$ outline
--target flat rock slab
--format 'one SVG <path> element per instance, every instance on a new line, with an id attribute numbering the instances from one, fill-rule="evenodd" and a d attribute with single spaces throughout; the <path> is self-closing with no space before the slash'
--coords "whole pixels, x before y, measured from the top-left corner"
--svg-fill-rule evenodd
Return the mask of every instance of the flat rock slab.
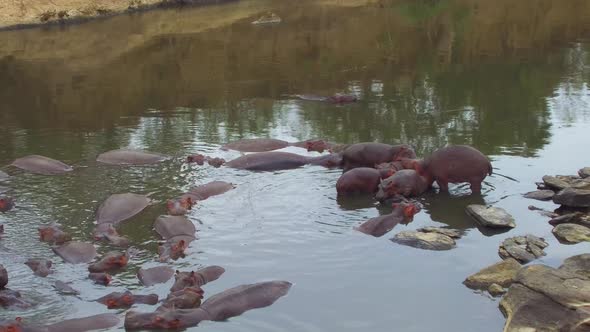
<path id="1" fill-rule="evenodd" d="M 95 247 L 91 243 L 78 242 L 72 241 L 74 242 L 69 242 L 61 246 L 53 248 L 53 251 L 65 261 L 69 263 L 75 264 L 88 263 L 92 261 L 97 254 Z"/>
<path id="2" fill-rule="evenodd" d="M 467 214 L 471 216 L 481 225 L 485 227 L 496 228 L 514 228 L 516 225 L 513 217 L 504 210 L 504 209 L 496 207 L 487 207 L 483 205 L 468 205 L 466 210 Z"/>
<path id="3" fill-rule="evenodd" d="M 518 272 L 521 268 L 521 264 L 513 258 L 509 258 L 485 268 L 474 274 L 466 278 L 463 283 L 468 287 L 472 289 L 486 290 L 493 284 L 497 284 L 502 287 L 509 287 L 513 282 Z"/>
<path id="4" fill-rule="evenodd" d="M 551 190 L 539 190 L 535 191 L 529 192 L 523 195 L 525 198 L 534 199 L 542 201 L 547 201 L 552 199 L 555 194 L 555 192 Z"/>
<path id="5" fill-rule="evenodd" d="M 150 200 L 147 196 L 131 193 L 125 193 L 121 194 L 113 194 L 104 201 L 98 209 L 96 219 L 98 224 L 107 223 L 117 224 L 136 215 L 145 209 L 150 204 Z"/>
<path id="6" fill-rule="evenodd" d="M 113 165 L 136 165 L 136 166 L 157 164 L 170 159 L 170 157 L 165 155 L 154 153 L 139 150 L 121 149 L 106 152 L 101 154 L 97 156 L 97 161 L 101 163 Z"/>
<path id="7" fill-rule="evenodd" d="M 575 213 L 570 213 L 559 216 L 554 218 L 549 221 L 549 225 L 550 224 L 554 226 L 561 224 L 568 223 L 572 223 L 582 225 L 590 228 L 590 215 L 579 212 L 573 212 Z"/>
<path id="8" fill-rule="evenodd" d="M 513 237 L 505 239 L 500 245 L 498 253 L 502 259 L 513 258 L 524 264 L 546 255 L 543 249 L 547 247 L 548 243 L 543 239 L 529 234 L 530 235 Z"/>
<path id="9" fill-rule="evenodd" d="M 34 174 L 49 175 L 58 175 L 73 171 L 72 167 L 60 161 L 49 158 L 44 156 L 36 155 L 30 155 L 14 160 L 11 165 Z"/>
<path id="10" fill-rule="evenodd" d="M 547 175 L 542 177 L 542 179 L 546 186 L 551 189 L 557 190 L 561 190 L 570 187 L 570 180 L 568 177 L 560 176 L 551 176 Z"/>
<path id="11" fill-rule="evenodd" d="M 570 223 L 564 223 L 556 226 L 552 231 L 554 235 L 560 242 L 568 244 L 574 244 L 582 242 L 590 242 L 590 228 L 581 225 Z"/>
<path id="12" fill-rule="evenodd" d="M 590 177 L 590 167 L 584 167 L 578 171 L 579 176 L 582 178 L 586 178 Z"/>
<path id="13" fill-rule="evenodd" d="M 444 250 L 449 250 L 455 247 L 455 241 L 449 236 L 434 232 L 407 231 L 403 231 L 398 233 L 390 240 L 399 244 L 421 249 L 441 251 Z"/>
<path id="14" fill-rule="evenodd" d="M 572 207 L 590 207 L 590 190 L 578 189 L 571 188 L 567 188 L 558 192 L 553 198 L 554 203 Z"/>
<path id="15" fill-rule="evenodd" d="M 176 236 L 185 235 L 190 236 L 194 236 L 196 229 L 193 223 L 187 218 L 183 216 L 172 216 L 164 215 L 159 217 L 158 217 L 154 224 L 154 228 L 161 237 L 166 240 Z"/>
<path id="16" fill-rule="evenodd" d="M 173 277 L 175 273 L 175 270 L 167 266 L 152 267 L 154 268 L 143 269 L 143 268 L 138 271 L 137 276 L 141 283 L 145 286 L 150 286 L 161 283 L 165 283 Z"/>
<path id="17" fill-rule="evenodd" d="M 573 256 L 565 260 L 559 268 L 559 270 L 565 271 L 570 273 L 577 274 L 587 279 L 590 279 L 590 254 L 581 254 L 579 255 Z"/>
<path id="18" fill-rule="evenodd" d="M 454 239 L 458 239 L 462 237 L 462 232 L 459 230 L 447 228 L 431 227 L 425 227 L 417 230 L 417 231 L 425 233 L 437 233 L 448 236 L 449 237 Z"/>

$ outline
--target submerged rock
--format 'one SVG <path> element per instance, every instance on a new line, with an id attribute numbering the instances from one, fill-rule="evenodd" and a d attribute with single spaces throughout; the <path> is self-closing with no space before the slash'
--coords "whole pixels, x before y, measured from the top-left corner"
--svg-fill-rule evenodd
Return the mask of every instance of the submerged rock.
<path id="1" fill-rule="evenodd" d="M 546 255 L 546 253 L 542 250 L 547 247 L 548 243 L 543 239 L 530 234 L 525 236 L 518 236 L 505 239 L 500 245 L 498 253 L 503 260 L 511 257 L 522 263 L 526 263 Z"/>
<path id="2" fill-rule="evenodd" d="M 554 203 L 572 207 L 590 207 L 590 190 L 577 189 L 571 188 L 567 188 L 557 193 L 553 198 Z"/>
<path id="3" fill-rule="evenodd" d="M 521 264 L 513 258 L 509 258 L 483 269 L 476 273 L 466 278 L 463 284 L 472 289 L 486 290 L 493 284 L 497 284 L 502 287 L 509 287 L 513 282 L 517 274 L 521 267 Z"/>
<path id="4" fill-rule="evenodd" d="M 515 223 L 514 218 L 503 209 L 496 207 L 487 207 L 483 205 L 474 205 L 468 205 L 466 210 L 467 214 L 471 216 L 481 225 L 486 227 L 499 228 L 513 228 L 516 226 Z"/>
<path id="5" fill-rule="evenodd" d="M 455 247 L 455 241 L 450 237 L 441 233 L 433 232 L 407 231 L 403 231 L 398 233 L 390 240 L 399 244 L 421 249 L 442 251 L 440 250 L 449 250 Z"/>
<path id="6" fill-rule="evenodd" d="M 526 198 L 539 200 L 544 201 L 551 200 L 555 194 L 555 192 L 551 190 L 539 190 L 535 191 L 529 192 L 523 195 Z"/>
<path id="7" fill-rule="evenodd" d="M 586 178 L 590 177 L 590 167 L 584 167 L 578 171 L 579 176 L 582 178 Z"/>
<path id="8" fill-rule="evenodd" d="M 560 242 L 568 244 L 574 244 L 587 241 L 590 242 L 590 228 L 581 225 L 568 223 L 558 225 L 551 231 L 554 235 Z"/>
<path id="9" fill-rule="evenodd" d="M 554 218 L 549 221 L 549 225 L 550 224 L 554 226 L 561 224 L 568 223 L 572 223 L 582 225 L 590 228 L 590 215 L 579 212 L 574 212 L 572 213 L 568 213 Z"/>

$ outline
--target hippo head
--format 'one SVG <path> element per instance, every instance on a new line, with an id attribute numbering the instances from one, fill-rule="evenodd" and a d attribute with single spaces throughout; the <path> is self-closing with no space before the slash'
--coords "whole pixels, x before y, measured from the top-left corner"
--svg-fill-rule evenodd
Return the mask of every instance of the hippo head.
<path id="1" fill-rule="evenodd" d="M 6 212 L 10 210 L 14 207 L 14 201 L 12 198 L 8 197 L 0 197 L 0 212 Z"/>
<path id="2" fill-rule="evenodd" d="M 101 285 L 108 286 L 112 280 L 112 278 L 109 274 L 105 273 L 90 273 L 88 277 L 96 283 Z"/>
<path id="3" fill-rule="evenodd" d="M 417 158 L 414 150 L 411 146 L 406 144 L 401 144 L 403 145 L 398 145 L 393 147 L 393 160 L 391 161 L 398 161 L 404 158 L 413 159 Z"/>
<path id="4" fill-rule="evenodd" d="M 100 240 L 109 235 L 117 235 L 117 231 L 111 223 L 98 224 L 94 231 L 93 235 L 95 240 Z"/>
<path id="5" fill-rule="evenodd" d="M 375 194 L 375 198 L 380 201 L 383 201 L 389 198 L 398 194 L 399 194 L 398 187 L 397 189 L 396 183 L 392 177 L 393 176 L 390 176 L 385 179 L 382 179 L 379 184 L 377 193 Z"/>
<path id="6" fill-rule="evenodd" d="M 207 160 L 208 164 L 214 167 L 218 168 L 222 166 L 225 162 L 226 161 L 222 158 L 217 157 L 213 158 L 207 158 Z"/>
<path id="7" fill-rule="evenodd" d="M 19 332 L 24 331 L 23 327 L 22 326 L 22 319 L 21 317 L 17 317 L 16 316 L 15 321 L 0 321 L 0 331 L 3 332 Z"/>
<path id="8" fill-rule="evenodd" d="M 425 169 L 423 165 L 423 160 L 418 159 L 406 158 L 402 158 L 398 160 L 400 162 L 403 169 L 411 169 L 416 171 L 419 175 L 424 176 L 425 174 Z"/>
<path id="9" fill-rule="evenodd" d="M 108 256 L 107 264 L 114 267 L 123 267 L 127 265 L 128 261 L 128 257 L 126 253 L 122 254 L 114 254 L 109 257 Z"/>
<path id="10" fill-rule="evenodd" d="M 191 210 L 193 206 L 195 203 L 192 199 L 191 197 L 186 197 L 176 200 L 168 200 L 167 203 L 167 209 L 169 214 L 174 215 L 181 215 L 185 214 L 190 210 Z"/>
<path id="11" fill-rule="evenodd" d="M 125 327 L 128 329 L 156 329 L 167 330 L 171 329 L 173 330 L 187 327 L 182 323 L 181 316 L 174 310 L 165 310 L 154 313 L 139 313 L 131 311 L 127 312 L 125 319 Z"/>
<path id="12" fill-rule="evenodd" d="M 187 163 L 196 163 L 199 165 L 203 165 L 205 161 L 206 157 L 204 155 L 200 154 L 195 154 L 197 155 L 191 155 L 186 158 Z"/>
<path id="13" fill-rule="evenodd" d="M 330 148 L 330 144 L 327 142 L 323 140 L 310 140 L 306 141 L 304 146 L 307 150 L 308 151 L 314 151 L 319 152 L 321 153 Z"/>
<path id="14" fill-rule="evenodd" d="M 420 206 L 410 202 L 403 202 L 399 203 L 393 203 L 392 206 L 394 210 L 401 210 L 405 218 L 412 219 L 414 215 L 421 211 L 421 210 Z"/>

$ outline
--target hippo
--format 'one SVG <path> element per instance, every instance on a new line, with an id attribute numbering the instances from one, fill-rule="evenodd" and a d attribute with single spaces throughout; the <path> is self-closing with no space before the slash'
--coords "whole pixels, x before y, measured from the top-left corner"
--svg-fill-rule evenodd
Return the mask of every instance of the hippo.
<path id="1" fill-rule="evenodd" d="M 8 282 L 8 275 L 7 271 L 3 265 L 1 263 L 0 265 L 0 289 L 4 289 Z"/>
<path id="2" fill-rule="evenodd" d="M 101 285 L 108 286 L 112 280 L 112 276 L 106 273 L 102 272 L 93 272 L 91 273 L 87 276 L 97 284 Z"/>
<path id="3" fill-rule="evenodd" d="M 415 170 L 405 169 L 396 172 L 391 176 L 380 182 L 375 198 L 380 201 L 383 201 L 395 195 L 402 195 L 406 197 L 413 197 L 418 196 L 427 191 L 430 185 L 425 178 L 419 175 Z"/>
<path id="4" fill-rule="evenodd" d="M 186 193 L 181 196 L 180 199 L 185 199 L 189 197 L 192 199 L 191 203 L 195 205 L 196 201 L 208 199 L 210 197 L 220 195 L 237 187 L 234 184 L 223 181 L 213 181 L 211 182 L 193 187 Z"/>
<path id="5" fill-rule="evenodd" d="M 166 204 L 167 210 L 169 215 L 176 216 L 181 216 L 187 214 L 191 210 L 193 206 L 196 202 L 194 202 L 192 196 L 186 196 L 173 200 L 168 200 Z"/>
<path id="6" fill-rule="evenodd" d="M 413 158 L 407 158 L 412 160 L 403 160 L 405 164 L 408 164 L 422 176 L 431 184 L 436 180 L 441 192 L 448 192 L 448 183 L 459 183 L 466 182 L 470 183 L 470 187 L 473 194 L 477 194 L 481 193 L 481 184 L 487 175 L 492 175 L 492 165 L 488 158 L 475 148 L 465 145 L 455 145 L 442 148 L 437 150 L 428 157 L 422 160 L 416 160 Z"/>
<path id="7" fill-rule="evenodd" d="M 219 266 L 210 266 L 203 268 L 196 271 L 184 272 L 176 271 L 175 277 L 175 281 L 170 291 L 175 292 L 183 289 L 189 287 L 200 287 L 210 282 L 217 280 L 225 271 L 225 269 Z"/>
<path id="8" fill-rule="evenodd" d="M 280 298 L 287 294 L 293 284 L 286 281 L 270 281 L 253 284 L 239 286 L 226 290 L 211 297 L 204 302 L 199 308 L 193 309 L 168 309 L 164 308 L 153 313 L 141 313 L 133 311 L 127 311 L 124 325 L 127 330 L 148 329 L 179 329 L 191 327 L 198 325 L 202 321 L 206 320 L 217 321 L 223 321 L 233 317 L 238 316 L 249 310 L 270 306 Z"/>
<path id="9" fill-rule="evenodd" d="M 128 262 L 129 258 L 128 253 L 113 252 L 109 252 L 99 261 L 89 265 L 88 270 L 93 273 L 103 272 L 117 270 L 122 268 L 126 266 Z"/>
<path id="10" fill-rule="evenodd" d="M 397 145 L 393 145 L 371 142 L 351 144 L 342 153 L 342 164 L 344 171 L 359 167 L 373 167 L 378 164 L 394 161 L 403 158 L 408 158 L 412 159 L 416 157 L 415 153 L 411 146 L 405 144 Z"/>
<path id="11" fill-rule="evenodd" d="M 13 321 L 0 321 L 0 331 L 27 332 L 60 332 L 64 331 L 71 332 L 82 332 L 95 330 L 112 328 L 119 323 L 119 319 L 117 315 L 113 314 L 100 314 L 93 316 L 73 319 L 63 320 L 57 323 L 44 326 L 33 325 L 24 323 L 22 318 L 18 317 Z"/>
<path id="12" fill-rule="evenodd" d="M 420 207 L 415 204 L 402 202 L 404 203 L 395 203 L 392 205 L 393 209 L 392 213 L 373 218 L 372 218 L 354 229 L 358 231 L 376 237 L 380 237 L 392 230 L 398 223 L 406 224 L 412 221 L 414 215 L 420 211 Z"/>
<path id="13" fill-rule="evenodd" d="M 154 305 L 158 303 L 158 295 L 154 294 L 144 295 L 135 295 L 128 291 L 123 292 L 113 292 L 102 297 L 95 301 L 105 305 L 109 309 L 113 309 L 128 308 L 137 303 L 142 304 Z"/>
<path id="14" fill-rule="evenodd" d="M 165 240 L 166 240 L 179 235 L 185 235 L 194 236 L 196 229 L 193 223 L 185 217 L 181 216 L 161 216 L 157 218 L 154 224 L 154 228 L 159 235 Z"/>
<path id="15" fill-rule="evenodd" d="M 44 156 L 36 155 L 30 155 L 14 160 L 11 165 L 34 174 L 47 175 L 58 175 L 73 171 L 72 167 L 60 161 L 49 158 Z"/>
<path id="16" fill-rule="evenodd" d="M 233 142 L 228 143 L 222 146 L 221 150 L 233 150 L 243 152 L 264 152 L 271 151 L 288 147 L 290 143 L 286 141 L 277 139 L 261 138 L 255 138 L 253 139 L 244 139 Z"/>
<path id="17" fill-rule="evenodd" d="M 165 283 L 174 276 L 175 270 L 169 267 L 165 266 L 156 267 L 145 269 L 142 268 L 138 270 L 137 276 L 141 283 L 145 286 L 150 286 L 161 283 Z"/>
<path id="18" fill-rule="evenodd" d="M 52 261 L 45 259 L 30 259 L 25 262 L 25 263 L 34 273 L 36 275 L 42 277 L 47 277 L 50 273 L 54 273 L 50 270 L 52 266 Z"/>
<path id="19" fill-rule="evenodd" d="M 201 304 L 204 295 L 204 291 L 199 287 L 187 287 L 180 290 L 170 293 L 164 302 L 161 307 L 169 309 L 171 308 L 178 309 L 187 309 L 198 308 Z"/>
<path id="20" fill-rule="evenodd" d="M 96 219 L 98 224 L 107 223 L 111 223 L 115 225 L 134 216 L 144 210 L 150 204 L 150 200 L 147 196 L 131 193 L 125 193 L 121 194 L 114 194 L 108 197 L 99 207 L 96 214 Z"/>
<path id="21" fill-rule="evenodd" d="M 306 149 L 309 152 L 313 151 L 317 152 L 322 153 L 331 149 L 334 144 L 333 144 L 321 139 L 316 139 L 318 140 L 308 140 L 300 142 L 294 143 L 291 145 L 298 147 Z"/>
<path id="22" fill-rule="evenodd" d="M 93 236 L 94 240 L 99 241 L 107 241 L 116 246 L 125 247 L 129 246 L 130 242 L 126 237 L 120 236 L 116 229 L 112 224 L 108 223 L 104 223 L 102 224 L 98 224 L 93 232 Z"/>
<path id="23" fill-rule="evenodd" d="M 73 264 L 88 263 L 93 260 L 97 253 L 95 248 L 92 244 L 81 242 L 72 241 L 58 247 L 52 248 L 53 251 L 65 261 Z"/>
<path id="24" fill-rule="evenodd" d="M 163 243 L 158 246 L 158 252 L 160 261 L 164 262 L 170 259 L 174 260 L 185 257 L 185 251 L 188 247 L 191 242 L 195 240 L 195 236 L 185 235 L 178 235 L 168 239 Z"/>
<path id="25" fill-rule="evenodd" d="M 221 167 L 226 162 L 225 159 L 217 157 L 213 158 L 207 158 L 207 161 L 209 165 L 214 167 L 217 168 Z"/>
<path id="26" fill-rule="evenodd" d="M 411 167 L 405 168 L 403 162 L 401 161 L 393 161 L 391 162 L 380 163 L 375 165 L 374 164 L 374 168 L 380 170 L 390 170 L 394 173 L 400 170 L 407 169 L 414 169 Z M 393 175 L 392 173 L 390 176 Z"/>
<path id="27" fill-rule="evenodd" d="M 66 233 L 61 230 L 61 226 L 57 224 L 50 224 L 52 225 L 39 227 L 38 229 L 40 240 L 41 241 L 60 245 L 72 240 L 71 235 Z"/>
<path id="28" fill-rule="evenodd" d="M 80 293 L 79 291 L 73 288 L 68 284 L 62 281 L 58 280 L 56 280 L 53 287 L 61 294 L 64 295 L 79 295 Z"/>
<path id="29" fill-rule="evenodd" d="M 10 197 L 3 196 L 1 197 L 0 198 L 0 212 L 4 213 L 9 211 L 15 207 L 14 199 Z"/>
<path id="30" fill-rule="evenodd" d="M 316 101 L 325 102 L 333 104 L 338 104 L 353 103 L 359 100 L 355 95 L 348 95 L 338 94 L 330 96 L 326 96 L 312 95 L 305 94 L 303 95 L 294 95 L 300 99 L 310 101 Z"/>
<path id="31" fill-rule="evenodd" d="M 336 184 L 337 193 L 340 195 L 364 193 L 369 194 L 374 194 L 377 190 L 381 179 L 389 177 L 393 172 L 390 170 L 378 170 L 373 168 L 361 167 L 359 168 L 355 168 L 348 171 L 341 175 Z"/>
<path id="32" fill-rule="evenodd" d="M 316 157 L 308 157 L 296 154 L 285 152 L 262 152 L 260 153 L 248 154 L 228 162 L 226 166 L 233 168 L 255 171 L 273 171 L 299 168 L 307 164 L 318 165 L 330 168 L 335 167 L 339 167 L 341 163 L 341 157 L 337 154 L 333 154 Z"/>
<path id="33" fill-rule="evenodd" d="M 137 150 L 122 149 L 118 149 L 103 153 L 97 156 L 97 161 L 104 164 L 113 165 L 130 165 L 134 166 L 151 165 L 160 163 L 166 161 L 171 157 L 160 154 Z"/>
<path id="34" fill-rule="evenodd" d="M 188 163 L 195 163 L 201 166 L 205 164 L 204 163 L 206 160 L 206 156 L 205 156 L 201 154 L 194 154 L 196 155 L 191 155 L 187 156 L 186 161 Z"/>
<path id="35" fill-rule="evenodd" d="M 6 309 L 15 310 L 23 310 L 28 309 L 32 306 L 27 301 L 22 300 L 20 292 L 11 290 L 6 288 L 0 290 L 0 306 Z"/>

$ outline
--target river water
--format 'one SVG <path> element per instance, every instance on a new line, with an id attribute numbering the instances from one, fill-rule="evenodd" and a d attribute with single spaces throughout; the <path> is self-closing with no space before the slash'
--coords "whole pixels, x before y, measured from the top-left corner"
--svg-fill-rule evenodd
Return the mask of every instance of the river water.
<path id="1" fill-rule="evenodd" d="M 270 307 L 251 311 L 225 322 L 204 322 L 195 331 L 500 331 L 504 323 L 497 300 L 463 287 L 465 277 L 498 260 L 498 244 L 507 237 L 532 233 L 548 240 L 547 256 L 534 262 L 558 267 L 564 258 L 590 250 L 589 244 L 562 245 L 552 236 L 548 218 L 526 208 L 531 204 L 551 210 L 558 206 L 522 198 L 544 174 L 574 174 L 579 168 L 590 165 L 590 2 L 585 0 L 485 1 L 470 0 L 354 1 L 263 1 L 251 0 L 210 7 L 175 9 L 120 16 L 78 25 L 0 32 L 0 164 L 7 165 L 17 157 L 39 153 L 77 166 L 70 175 L 51 177 L 26 174 L 9 166 L 1 168 L 15 177 L 7 184 L 19 206 L 0 217 L 8 232 L 0 242 L 0 263 L 9 268 L 10 286 L 38 305 L 23 312 L 0 311 L 0 318 L 22 317 L 41 324 L 107 312 L 104 306 L 91 301 L 113 291 L 127 289 L 166 296 L 171 283 L 142 288 L 134 275 L 140 266 L 156 266 L 156 234 L 151 230 L 154 219 L 165 211 L 163 202 L 196 185 L 219 179 L 237 184 L 235 190 L 199 203 L 189 216 L 197 227 L 199 239 L 191 244 L 187 257 L 169 264 L 182 271 L 217 264 L 227 269 L 220 279 L 205 286 L 206 297 L 236 285 L 275 279 L 289 280 L 294 284 L 289 294 Z M 352 226 L 391 210 L 370 199 L 337 200 L 335 184 L 342 171 L 313 166 L 287 171 L 260 173 L 182 164 L 184 155 L 199 153 L 231 159 L 240 156 L 240 152 L 218 150 L 224 142 L 252 137 L 271 137 L 294 141 L 320 137 L 336 143 L 371 141 L 412 144 L 420 156 L 448 144 L 470 144 L 489 156 L 497 172 L 515 179 L 495 175 L 485 180 L 482 196 L 470 196 L 467 187 L 453 186 L 450 195 L 429 194 L 421 198 L 424 208 L 409 225 L 400 225 L 379 239 L 355 232 Z M 140 252 L 108 288 L 94 285 L 86 278 L 86 266 L 65 264 L 37 236 L 37 226 L 57 221 L 77 239 L 89 241 L 96 208 L 109 194 L 125 192 L 148 194 L 158 202 L 122 226 L 120 232 L 131 239 Z M 428 226 L 447 226 L 465 231 L 454 250 L 441 252 L 427 251 L 394 244 L 389 240 L 396 232 Z M 96 154 L 123 146 L 174 155 L 175 159 L 156 167 L 122 168 L 96 165 Z M 466 204 L 492 204 L 505 209 L 516 218 L 517 227 L 505 233 L 482 232 L 464 212 Z M 361 102 L 343 107 L 295 99 L 292 94 L 357 94 Z M 56 272 L 46 278 L 35 277 L 23 263 L 29 257 L 51 258 Z M 50 287 L 56 279 L 70 281 L 82 292 L 79 297 L 61 297 Z M 270 9 L 283 19 L 279 25 L 257 26 L 249 23 Z M 318 156 L 297 148 L 285 148 L 291 152 Z M 151 307 L 141 305 L 133 309 L 151 311 Z M 100 253 L 110 249 L 100 244 Z"/>

